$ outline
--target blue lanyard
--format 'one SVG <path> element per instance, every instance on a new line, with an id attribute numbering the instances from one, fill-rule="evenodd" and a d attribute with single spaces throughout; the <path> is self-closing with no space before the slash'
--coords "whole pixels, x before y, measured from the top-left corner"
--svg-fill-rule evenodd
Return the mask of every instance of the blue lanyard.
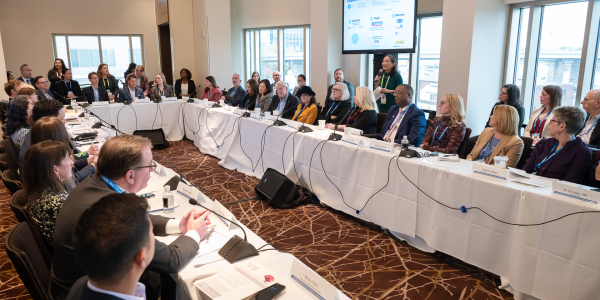
<path id="1" fill-rule="evenodd" d="M 450 126 L 446 126 L 446 127 L 439 137 L 436 142 L 439 143 L 439 142 L 449 127 Z M 442 124 L 443 120 L 437 125 L 437 126 L 434 132 L 433 139 L 435 142 L 435 137 L 438 129 L 441 124 Z"/>
<path id="2" fill-rule="evenodd" d="M 552 111 L 549 111 L 541 121 L 540 119 L 539 126 L 536 124 L 539 119 L 539 118 L 543 112 L 542 110 L 534 122 L 534 132 L 538 132 L 538 128 L 541 127 L 542 123 L 548 116 Z M 540 133 L 540 138 L 541 136 L 541 131 Z"/>
<path id="3" fill-rule="evenodd" d="M 163 89 L 162 90 L 158 87 L 159 92 L 159 96 L 163 96 L 164 94 L 164 90 L 165 88 L 163 84 Z"/>
<path id="4" fill-rule="evenodd" d="M 560 152 L 566 145 L 566 144 L 560 149 L 559 150 L 555 152 L 556 149 L 558 145 L 558 140 L 554 145 L 549 154 L 543 161 L 536 165 L 536 166 L 533 170 L 533 174 L 537 173 L 537 171 L 541 166 L 542 165 L 549 160 L 554 156 Z M 573 136 L 570 141 L 573 141 L 575 138 L 575 136 Z"/>
<path id="5" fill-rule="evenodd" d="M 333 104 L 332 104 L 326 115 L 327 116 L 328 116 L 332 109 L 333 107 Z M 336 108 L 335 108 L 332 110 L 336 111 L 334 110 L 337 109 L 338 106 L 340 105 L 341 101 L 339 101 L 336 107 Z"/>
<path id="6" fill-rule="evenodd" d="M 66 82 L 64 82 L 66 87 L 67 87 L 69 91 L 73 90 L 71 89 L 71 85 L 72 85 L 70 81 L 68 87 Z"/>
<path id="7" fill-rule="evenodd" d="M 101 177 L 105 183 L 111 187 L 112 189 L 121 194 L 127 192 L 125 191 L 117 185 L 114 182 L 103 175 L 101 175 Z"/>
<path id="8" fill-rule="evenodd" d="M 301 115 L 305 108 L 306 108 L 308 107 L 303 107 L 296 116 L 295 119 L 296 119 Z"/>
<path id="9" fill-rule="evenodd" d="M 209 88 L 207 95 L 207 99 L 211 98 L 210 97 L 210 90 Z"/>
<path id="10" fill-rule="evenodd" d="M 484 157 L 484 161 L 487 163 L 489 158 L 497 146 L 500 142 L 499 140 L 498 143 L 495 145 L 493 147 L 488 154 Z M 482 151 L 482 153 L 485 153 L 486 151 L 490 146 L 494 138 L 493 135 L 492 137 L 489 141 L 486 146 Z"/>
<path id="11" fill-rule="evenodd" d="M 401 122 L 399 121 L 402 120 L 403 116 L 413 104 L 412 103 L 408 105 L 403 111 L 401 115 L 397 120 L 396 122 L 394 122 L 390 128 L 390 129 L 394 127 L 397 123 L 397 122 Z"/>
<path id="12" fill-rule="evenodd" d="M 600 118 L 595 121 L 595 122 L 588 130 L 585 134 L 579 136 L 584 136 L 588 134 L 589 134 L 590 131 L 597 125 L 600 120 Z"/>

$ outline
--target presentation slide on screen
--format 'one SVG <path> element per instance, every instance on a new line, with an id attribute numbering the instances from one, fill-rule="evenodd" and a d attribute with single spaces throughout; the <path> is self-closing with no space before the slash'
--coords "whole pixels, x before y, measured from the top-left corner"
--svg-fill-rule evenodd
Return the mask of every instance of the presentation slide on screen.
<path id="1" fill-rule="evenodd" d="M 344 51 L 376 51 L 379 49 L 412 49 L 414 44 L 415 0 L 344 0 L 344 28 L 343 32 L 344 44 Z"/>

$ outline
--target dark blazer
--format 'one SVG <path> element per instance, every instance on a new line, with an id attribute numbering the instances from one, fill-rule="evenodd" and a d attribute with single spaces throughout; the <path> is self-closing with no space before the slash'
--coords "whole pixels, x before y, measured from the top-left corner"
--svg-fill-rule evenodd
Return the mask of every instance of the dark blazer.
<path id="1" fill-rule="evenodd" d="M 50 292 L 54 300 L 60 300 L 65 299 L 69 290 L 78 279 L 86 274 L 77 263 L 73 251 L 74 243 L 72 239 L 76 226 L 82 213 L 88 208 L 104 196 L 115 193 L 102 179 L 100 175 L 96 173 L 78 185 L 69 195 L 61 208 L 54 231 L 53 250 L 52 279 L 50 286 Z M 197 254 L 199 247 L 195 240 L 187 236 L 182 235 L 169 245 L 159 242 L 155 240 L 155 254 L 147 269 L 147 270 L 160 273 L 176 273 L 191 259 Z M 161 216 L 149 215 L 153 226 L 153 231 L 156 236 L 166 236 L 166 225 L 169 219 Z"/>
<path id="2" fill-rule="evenodd" d="M 154 85 L 150 90 L 148 94 L 148 99 L 149 97 L 151 101 L 157 102 L 161 102 L 161 97 L 160 92 L 157 85 Z M 172 87 L 168 85 L 164 85 L 164 89 L 163 94 L 162 96 L 169 97 L 174 97 L 174 93 Z"/>
<path id="3" fill-rule="evenodd" d="M 227 94 L 224 94 L 225 98 L 225 103 L 226 103 L 232 106 L 237 106 L 244 102 L 244 100 L 246 97 L 246 92 L 241 85 L 235 92 L 233 88 L 229 90 Z"/>
<path id="4" fill-rule="evenodd" d="M 341 101 L 329 101 L 325 106 L 316 120 L 326 120 L 326 123 L 342 124 L 342 118 L 347 119 L 348 113 L 352 107 L 352 103 L 346 99 Z M 336 118 L 331 118 L 332 116 L 336 116 Z"/>
<path id="5" fill-rule="evenodd" d="M 588 147 L 596 148 L 596 149 L 600 148 L 600 126 L 597 124 L 594 128 L 590 134 L 591 134 L 588 145 L 590 146 Z M 576 134 L 578 135 L 582 133 L 583 129 L 583 128 Z M 586 118 L 586 123 L 590 117 L 589 113 Z"/>
<path id="6" fill-rule="evenodd" d="M 519 117 L 519 125 L 518 123 L 519 134 L 517 135 L 521 135 L 522 131 L 522 126 L 525 120 L 525 111 L 523 106 L 519 105 L 518 106 L 514 106 L 518 113 Z M 493 115 L 494 108 L 499 105 L 504 105 L 504 103 L 499 101 L 500 102 L 495 103 L 491 111 L 490 116 Z M 488 121 L 486 123 L 485 128 L 490 127 L 489 122 L 489 118 Z"/>
<path id="7" fill-rule="evenodd" d="M 119 91 L 118 95 L 115 102 L 117 102 L 121 103 L 127 100 L 135 100 L 131 98 L 131 93 L 130 95 L 129 87 L 125 87 Z M 135 91 L 136 99 L 144 99 L 145 97 L 142 89 L 136 86 Z"/>
<path id="8" fill-rule="evenodd" d="M 101 78 L 99 78 L 99 86 L 106 90 L 106 91 L 110 91 L 113 95 L 118 93 L 119 90 L 118 81 L 113 75 L 109 75 L 107 79 L 108 83 L 108 89 L 107 86 L 105 84 L 104 80 Z"/>
<path id="9" fill-rule="evenodd" d="M 55 100 L 56 96 L 53 94 L 51 89 L 48 89 L 47 92 L 51 97 L 51 98 L 46 97 L 46 96 L 40 89 L 36 89 L 35 93 L 38 95 L 38 101 L 49 100 Z"/>
<path id="10" fill-rule="evenodd" d="M 51 88 L 57 83 L 63 79 L 61 76 L 60 78 L 54 69 L 55 68 L 53 68 L 49 70 L 47 76 L 50 83 L 49 88 Z"/>
<path id="11" fill-rule="evenodd" d="M 350 94 L 350 98 L 349 99 L 351 104 L 354 106 L 354 100 L 355 90 L 352 84 L 352 83 L 349 82 L 344 80 L 343 83 L 345 83 L 347 86 Z M 335 83 L 328 87 L 327 94 L 325 102 L 325 105 L 326 107 L 329 102 L 333 101 L 333 99 L 331 99 L 332 88 Z"/>
<path id="12" fill-rule="evenodd" d="M 82 92 L 79 84 L 77 81 L 71 80 L 69 83 L 65 83 L 64 80 L 57 83 L 54 87 L 54 91 L 68 101 L 69 100 L 67 97 L 69 91 L 70 90 L 72 91 L 74 95 L 78 97 L 82 95 Z M 69 89 L 69 84 L 70 82 L 70 89 Z"/>
<path id="13" fill-rule="evenodd" d="M 347 124 L 348 116 L 342 124 L 346 123 L 348 127 L 357 128 L 355 129 L 363 130 L 363 134 L 373 134 L 377 133 L 377 121 L 378 123 L 377 112 L 374 110 L 366 110 L 359 113 L 355 119 L 353 124 Z M 355 112 L 350 112 L 349 116 L 353 114 Z M 359 109 L 356 106 L 355 109 Z"/>
<path id="14" fill-rule="evenodd" d="M 294 109 L 298 106 L 299 102 L 299 99 L 294 96 L 290 93 L 288 92 L 287 96 L 287 100 L 284 106 L 283 114 L 279 116 L 282 118 L 289 119 L 290 119 L 295 116 L 294 115 L 295 111 Z M 272 111 L 277 110 L 280 100 L 280 99 L 278 95 L 274 95 L 270 104 L 268 111 Z"/>
<path id="15" fill-rule="evenodd" d="M 92 86 L 89 86 L 82 89 L 82 95 L 83 101 L 86 101 L 91 104 L 94 102 L 94 94 Z M 102 88 L 98 87 L 99 97 L 99 101 L 109 101 L 108 95 L 106 91 Z"/>
<path id="16" fill-rule="evenodd" d="M 89 277 L 85 276 L 76 281 L 71 290 L 70 290 L 66 299 L 69 300 L 121 300 L 121 298 L 107 294 L 99 293 L 91 290 L 87 285 Z"/>
<path id="17" fill-rule="evenodd" d="M 256 94 L 252 96 L 250 94 L 246 94 L 245 99 L 241 102 L 239 104 L 239 108 L 245 108 L 248 110 L 254 110 L 256 103 L 257 96 Z"/>
<path id="18" fill-rule="evenodd" d="M 35 87 L 35 85 L 33 81 L 35 77 L 31 77 L 27 80 L 29 81 L 24 80 L 22 76 L 18 78 L 17 79 L 17 80 L 27 83 Z"/>
<path id="19" fill-rule="evenodd" d="M 404 135 L 406 135 L 409 141 L 408 143 L 418 147 L 421 143 L 426 131 L 426 119 L 423 111 L 415 105 L 410 105 L 401 122 L 395 137 L 394 138 L 394 142 L 400 144 Z M 399 111 L 399 107 L 396 105 L 389 109 L 386 120 L 382 128 L 381 137 L 383 138 L 391 126 Z"/>
<path id="20" fill-rule="evenodd" d="M 561 151 L 541 166 L 535 175 L 567 181 L 574 183 L 582 183 L 592 163 L 591 151 L 578 136 L 575 140 L 567 142 L 563 147 Z M 527 162 L 522 169 L 528 173 L 533 172 L 534 168 L 547 157 L 557 140 L 551 137 L 539 141 L 536 145 Z"/>
<path id="21" fill-rule="evenodd" d="M 180 99 L 182 98 L 178 95 L 180 95 L 182 91 L 181 90 L 181 79 L 177 79 L 174 85 L 175 89 L 175 96 L 176 96 Z M 188 95 L 190 95 L 196 92 L 196 88 L 197 88 L 193 80 L 188 80 Z"/>

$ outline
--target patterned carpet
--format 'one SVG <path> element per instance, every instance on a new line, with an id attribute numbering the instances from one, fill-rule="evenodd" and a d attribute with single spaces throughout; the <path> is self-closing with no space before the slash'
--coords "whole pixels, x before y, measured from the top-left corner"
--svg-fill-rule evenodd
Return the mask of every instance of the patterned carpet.
<path id="1" fill-rule="evenodd" d="M 499 280 L 496 276 L 443 254 L 431 255 L 420 251 L 387 235 L 379 228 L 322 206 L 313 204 L 287 210 L 272 209 L 267 203 L 255 200 L 250 200 L 227 205 L 237 218 L 262 238 L 282 251 L 292 254 L 318 273 L 351 298 L 356 299 L 513 299 L 511 294 L 496 288 Z M 259 180 L 220 167 L 216 158 L 200 154 L 191 141 L 172 143 L 170 148 L 158 152 L 181 169 L 184 177 L 193 183 L 203 186 L 213 197 L 224 203 L 255 197 L 254 188 Z M 4 187 L 0 192 L 0 299 L 30 299 L 29 295 L 20 280 L 4 250 L 4 238 L 17 221 L 9 207 L 10 195 Z"/>

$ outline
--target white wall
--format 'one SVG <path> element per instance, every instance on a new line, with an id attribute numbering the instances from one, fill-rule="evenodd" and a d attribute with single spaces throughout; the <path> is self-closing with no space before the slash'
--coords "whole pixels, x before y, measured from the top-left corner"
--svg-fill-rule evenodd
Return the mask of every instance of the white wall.
<path id="1" fill-rule="evenodd" d="M 4 85 L 7 81 L 6 72 L 6 67 L 5 63 L 3 46 L 1 32 L 0 34 L 0 99 L 7 100 L 8 100 L 9 96 L 5 93 L 4 89 Z M 15 71 L 13 71 L 13 74 L 15 74 Z M 18 78 L 17 76 L 14 78 Z"/>
<path id="2" fill-rule="evenodd" d="M 159 70 L 157 28 L 155 24 L 154 0 L 111 0 L 93 1 L 71 0 L 29 0 L 27 1 L 0 1 L 0 23 L 6 68 L 14 72 L 15 77 L 20 77 L 19 66 L 25 63 L 31 65 L 34 76 L 47 75 L 48 70 L 53 67 L 54 56 L 52 33 L 79 34 L 142 34 L 146 74 L 156 74 Z"/>
<path id="3" fill-rule="evenodd" d="M 180 77 L 179 73 L 181 69 L 186 68 L 194 75 L 196 71 L 195 46 L 191 40 L 194 34 L 194 22 L 192 10 L 192 0 L 173 0 L 168 1 L 169 25 L 172 49 L 173 82 Z M 196 78 L 194 78 L 196 85 L 201 84 Z"/>
<path id="4" fill-rule="evenodd" d="M 218 1 L 210 0 L 206 2 L 206 8 L 208 23 L 209 53 L 211 62 L 209 71 L 211 76 L 215 77 L 216 82 L 220 87 L 231 88 L 232 86 L 231 80 L 232 76 L 232 57 L 231 32 L 230 2 L 221 0 Z"/>

